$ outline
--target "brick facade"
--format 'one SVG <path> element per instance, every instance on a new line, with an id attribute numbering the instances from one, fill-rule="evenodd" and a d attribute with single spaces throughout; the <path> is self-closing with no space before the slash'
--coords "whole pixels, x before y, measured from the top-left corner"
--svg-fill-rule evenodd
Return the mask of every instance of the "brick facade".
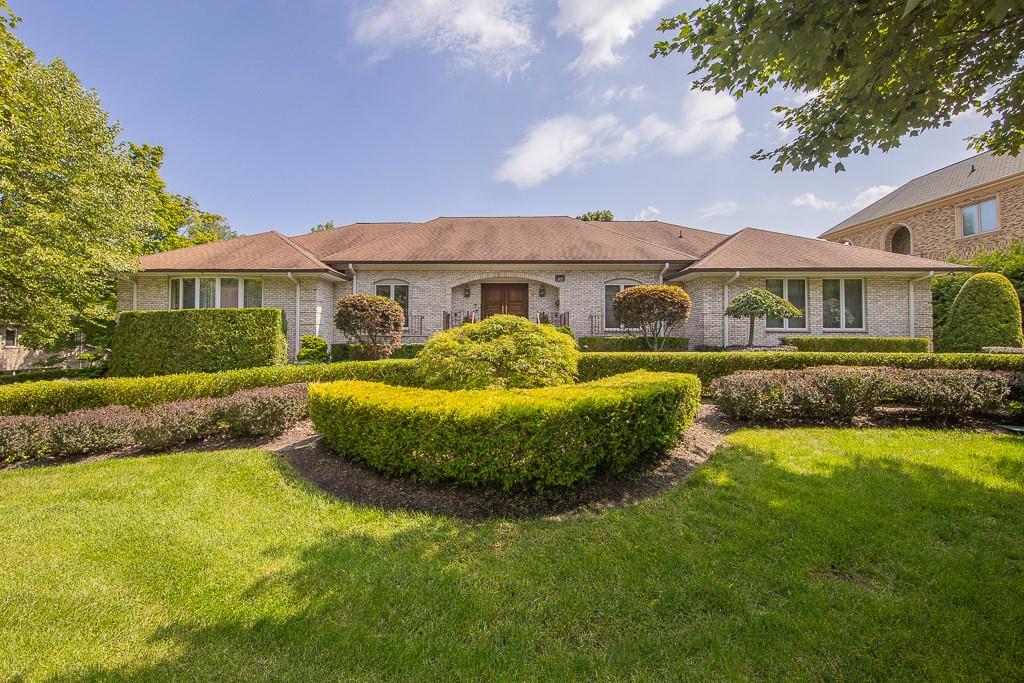
<path id="1" fill-rule="evenodd" d="M 911 255 L 945 261 L 952 256 L 967 260 L 978 251 L 1004 247 L 1013 241 L 1024 241 L 1024 179 L 1018 179 L 1014 182 L 971 191 L 949 199 L 940 204 L 923 207 L 824 237 L 832 241 L 848 241 L 856 246 L 891 251 L 892 236 L 899 227 L 906 226 L 911 234 Z M 998 230 L 966 237 L 962 236 L 959 215 L 960 207 L 996 198 Z"/>

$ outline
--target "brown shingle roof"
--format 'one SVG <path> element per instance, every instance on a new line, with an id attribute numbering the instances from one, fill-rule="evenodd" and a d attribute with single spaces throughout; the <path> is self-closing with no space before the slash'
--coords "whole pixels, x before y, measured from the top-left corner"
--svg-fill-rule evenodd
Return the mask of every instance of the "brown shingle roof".
<path id="1" fill-rule="evenodd" d="M 956 194 L 1024 172 L 1024 156 L 997 156 L 990 152 L 977 155 L 937 170 L 912 180 L 823 233 L 822 237 L 948 196 Z"/>
<path id="2" fill-rule="evenodd" d="M 160 253 L 146 255 L 141 258 L 142 271 L 255 271 L 336 272 L 311 253 L 288 238 L 275 231 L 262 233 Z"/>
<path id="3" fill-rule="evenodd" d="M 613 221 L 602 223 L 602 225 L 615 232 L 699 256 L 704 255 L 728 237 L 728 235 L 659 221 Z"/>
<path id="4" fill-rule="evenodd" d="M 290 237 L 293 242 L 306 249 L 318 258 L 322 259 L 336 252 L 361 245 L 367 242 L 385 237 L 397 238 L 403 229 L 417 224 L 408 222 L 387 222 L 383 223 L 357 223 L 326 230 Z"/>
<path id="5" fill-rule="evenodd" d="M 853 246 L 747 227 L 730 237 L 700 260 L 684 270 L 681 275 L 703 272 L 762 271 L 782 270 L 789 271 L 893 271 L 946 272 L 972 269 L 968 267 L 944 262 Z"/>
<path id="6" fill-rule="evenodd" d="M 658 234 L 646 235 L 642 229 L 626 230 L 598 222 L 583 222 L 567 216 L 539 217 L 441 217 L 422 223 L 404 225 L 399 231 L 383 230 L 380 238 L 346 246 L 322 258 L 329 263 L 369 262 L 374 263 L 397 262 L 636 262 L 695 261 L 700 255 L 686 251 Z M 335 229 L 344 233 L 347 228 Z"/>

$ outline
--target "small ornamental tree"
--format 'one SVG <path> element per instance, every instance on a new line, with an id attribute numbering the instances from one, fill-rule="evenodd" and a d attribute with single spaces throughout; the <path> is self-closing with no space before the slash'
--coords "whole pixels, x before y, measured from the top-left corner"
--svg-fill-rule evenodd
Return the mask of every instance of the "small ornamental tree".
<path id="1" fill-rule="evenodd" d="M 405 322 L 404 311 L 398 303 L 386 297 L 372 295 L 358 294 L 342 297 L 338 302 L 335 323 L 337 329 L 352 339 L 357 349 L 357 355 L 370 359 L 380 359 L 391 355 L 401 344 L 401 332 Z"/>
<path id="2" fill-rule="evenodd" d="M 616 295 L 612 304 L 616 319 L 627 328 L 637 329 L 650 349 L 657 351 L 663 348 L 667 339 L 678 326 L 684 323 L 689 317 L 692 305 L 689 295 L 680 287 L 673 285 L 639 285 L 625 288 Z"/>
<path id="3" fill-rule="evenodd" d="M 1003 347 L 1024 347 L 1024 336 L 1022 332 L 1022 316 L 1020 302 L 1011 282 L 1004 276 L 997 273 L 979 273 L 971 277 L 962 287 L 954 300 L 949 312 L 948 319 L 940 337 L 940 350 L 947 352 L 979 352 L 984 347 L 994 346 Z"/>
<path id="4" fill-rule="evenodd" d="M 725 311 L 726 316 L 740 318 L 745 317 L 749 318 L 749 328 L 748 347 L 752 347 L 754 343 L 755 321 L 759 318 L 769 317 L 776 318 L 795 318 L 802 317 L 803 313 L 795 306 L 785 299 L 764 289 L 756 288 L 744 292 L 732 299 Z"/>

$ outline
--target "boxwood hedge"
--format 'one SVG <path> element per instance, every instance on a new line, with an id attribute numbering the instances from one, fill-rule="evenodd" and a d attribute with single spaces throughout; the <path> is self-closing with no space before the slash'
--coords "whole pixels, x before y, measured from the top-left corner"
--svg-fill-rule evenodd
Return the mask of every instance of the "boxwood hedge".
<path id="1" fill-rule="evenodd" d="M 85 408 L 95 408 L 110 405 L 125 405 L 137 408 L 180 400 L 227 395 L 243 389 L 306 382 L 332 381 L 342 379 L 361 379 L 400 385 L 415 385 L 415 360 L 386 360 L 382 361 L 355 361 L 347 363 L 295 365 L 235 370 L 216 373 L 191 373 L 135 378 L 107 378 L 76 381 L 40 381 L 0 387 L 0 415 L 55 415 Z"/>
<path id="2" fill-rule="evenodd" d="M 782 338 L 783 344 L 794 346 L 798 351 L 817 352 L 926 352 L 930 351 L 930 340 L 926 338 L 864 337 L 824 336 L 788 336 Z"/>
<path id="3" fill-rule="evenodd" d="M 148 376 L 187 372 L 213 372 L 232 369 L 279 365 L 286 362 L 287 347 L 282 310 L 273 308 L 244 308 L 240 309 L 205 309 L 127 312 L 120 314 L 112 342 L 110 374 L 116 376 Z"/>
<path id="4" fill-rule="evenodd" d="M 564 486 L 588 478 L 598 470 L 618 472 L 637 459 L 657 453 L 673 445 L 682 429 L 692 420 L 699 405 L 700 383 L 692 374 L 634 372 L 589 383 L 530 389 L 439 390 L 407 389 L 400 391 L 376 382 L 346 381 L 310 386 L 310 416 L 318 430 L 335 450 L 391 474 L 407 474 L 428 482 L 449 481 L 472 485 L 495 485 L 506 489 L 527 486 Z"/>
<path id="5" fill-rule="evenodd" d="M 646 352 L 650 351 L 643 337 L 627 336 L 582 336 L 577 339 L 580 350 L 588 352 Z M 664 340 L 663 351 L 684 351 L 688 349 L 689 340 L 685 338 L 669 337 Z"/>

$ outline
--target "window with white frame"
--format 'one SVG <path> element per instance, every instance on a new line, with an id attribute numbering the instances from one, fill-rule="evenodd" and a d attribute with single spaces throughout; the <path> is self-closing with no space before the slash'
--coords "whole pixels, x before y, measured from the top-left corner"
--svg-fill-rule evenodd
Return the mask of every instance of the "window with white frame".
<path id="1" fill-rule="evenodd" d="M 3 342 L 5 347 L 13 347 L 17 346 L 18 338 L 17 331 L 15 328 L 7 327 L 4 331 Z"/>
<path id="2" fill-rule="evenodd" d="M 397 280 L 386 280 L 375 283 L 375 294 L 381 296 L 392 299 L 402 307 L 405 319 L 405 326 L 409 327 L 409 314 L 410 286 L 408 282 Z"/>
<path id="3" fill-rule="evenodd" d="M 807 328 L 806 319 L 806 303 L 807 285 L 805 279 L 766 278 L 766 289 L 771 292 L 787 300 L 800 310 L 803 316 L 791 318 L 766 318 L 766 329 L 773 330 L 803 330 Z"/>
<path id="4" fill-rule="evenodd" d="M 961 215 L 962 235 L 966 237 L 998 230 L 997 211 L 997 204 L 995 198 L 978 203 L 961 207 Z"/>
<path id="5" fill-rule="evenodd" d="M 823 279 L 822 284 L 822 304 L 823 328 L 830 330 L 864 330 L 865 301 L 865 292 L 864 281 L 860 279 Z"/>
<path id="6" fill-rule="evenodd" d="M 169 309 L 263 307 L 263 281 L 255 278 L 242 278 L 234 276 L 222 277 L 199 277 L 171 278 L 169 284 Z"/>
<path id="7" fill-rule="evenodd" d="M 604 328 L 607 330 L 613 330 L 622 329 L 621 325 L 615 317 L 613 303 L 615 296 L 620 292 L 625 289 L 636 286 L 641 283 L 631 280 L 612 280 L 604 284 Z"/>

